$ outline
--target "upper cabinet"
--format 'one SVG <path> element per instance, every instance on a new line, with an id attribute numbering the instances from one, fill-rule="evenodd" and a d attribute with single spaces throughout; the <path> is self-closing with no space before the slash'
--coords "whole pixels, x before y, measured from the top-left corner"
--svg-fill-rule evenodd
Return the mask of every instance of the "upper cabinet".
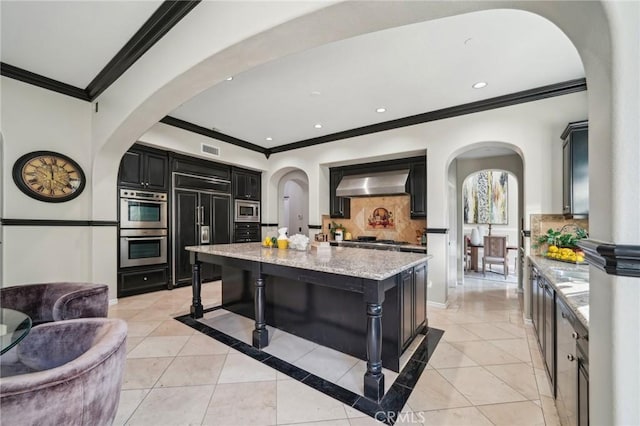
<path id="1" fill-rule="evenodd" d="M 125 153 L 122 159 L 119 172 L 119 185 L 123 187 L 154 190 L 168 190 L 168 158 L 166 153 L 159 151 L 142 147 L 137 147 L 131 149 Z"/>
<path id="2" fill-rule="evenodd" d="M 233 169 L 232 174 L 233 195 L 235 199 L 260 200 L 261 198 L 261 174 L 258 172 L 254 172 L 246 170 L 237 169 Z"/>
<path id="3" fill-rule="evenodd" d="M 350 206 L 351 202 L 349 198 L 341 197 L 336 197 L 336 189 L 345 173 L 339 168 L 330 168 L 330 218 L 350 218 Z"/>
<path id="4" fill-rule="evenodd" d="M 589 183 L 588 160 L 588 121 L 570 123 L 561 135 L 563 142 L 563 212 L 564 216 L 584 217 L 588 216 L 589 210 Z"/>
<path id="5" fill-rule="evenodd" d="M 423 160 L 410 163 L 410 171 L 407 184 L 410 197 L 410 215 L 412 219 L 421 218 L 426 218 L 426 210 L 427 206 L 426 201 L 426 162 Z"/>

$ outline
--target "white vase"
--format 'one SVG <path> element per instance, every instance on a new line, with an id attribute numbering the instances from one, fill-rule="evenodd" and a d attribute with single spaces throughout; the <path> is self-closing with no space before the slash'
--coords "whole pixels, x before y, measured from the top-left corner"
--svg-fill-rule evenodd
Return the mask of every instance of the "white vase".
<path id="1" fill-rule="evenodd" d="M 470 236 L 471 244 L 474 245 L 481 245 L 482 243 L 480 233 L 478 229 L 477 228 L 473 228 L 471 232 L 471 238 Z"/>

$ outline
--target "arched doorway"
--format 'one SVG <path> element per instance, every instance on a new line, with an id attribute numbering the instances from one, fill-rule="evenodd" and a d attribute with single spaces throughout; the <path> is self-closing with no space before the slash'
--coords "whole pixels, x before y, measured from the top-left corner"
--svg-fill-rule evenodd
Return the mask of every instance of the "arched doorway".
<path id="1" fill-rule="evenodd" d="M 471 241 L 471 236 L 476 230 L 480 239 L 486 236 L 502 236 L 506 237 L 508 263 L 505 271 L 502 266 L 498 265 L 500 272 L 505 275 L 505 280 L 517 281 L 519 274 L 517 267 L 517 260 L 519 237 L 518 181 L 514 174 L 500 169 L 484 169 L 470 174 L 464 179 L 461 187 L 462 197 L 458 202 L 461 206 L 462 220 L 461 237 L 465 248 L 465 241 Z M 480 278 L 480 259 L 484 252 L 483 248 L 474 247 L 468 249 L 470 253 L 463 253 L 463 282 L 465 277 L 471 277 Z M 490 273 L 487 277 L 484 273 L 482 279 L 487 278 L 491 279 L 495 278 Z"/>
<path id="2" fill-rule="evenodd" d="M 307 175 L 301 170 L 296 169 L 285 174 L 280 180 L 278 184 L 278 227 L 288 227 L 288 235 L 300 234 L 308 235 L 309 231 L 309 185 Z"/>
<path id="3" fill-rule="evenodd" d="M 235 24 L 245 31 L 240 38 L 227 40 L 214 52 L 189 58 L 188 67 L 181 69 L 166 67 L 173 75 L 157 75 L 166 85 L 155 91 L 146 84 L 134 89 L 124 86 L 117 89 L 140 90 L 129 103 L 109 102 L 122 112 L 98 121 L 94 137 L 95 153 L 93 193 L 103 193 L 105 197 L 93 197 L 93 219 L 113 218 L 116 211 L 101 199 L 114 200 L 115 188 L 104 183 L 117 172 L 117 167 L 107 163 L 123 153 L 123 146 L 117 146 L 117 141 L 130 141 L 181 102 L 178 97 L 186 98 L 227 75 L 241 71 L 243 67 L 309 47 L 316 43 L 325 43 L 361 33 L 418 21 L 496 7 L 495 2 L 417 2 L 399 7 L 391 3 L 377 3 L 381 9 L 371 6 L 370 2 L 342 2 L 313 13 L 307 10 L 284 16 L 277 16 L 277 25 L 267 19 L 259 19 L 260 29 Z M 520 8 L 546 17 L 563 29 L 575 44 L 584 61 L 589 87 L 590 137 L 596 143 L 590 144 L 591 157 L 597 160 L 590 164 L 590 174 L 596 178 L 591 185 L 591 194 L 598 194 L 600 202 L 591 206 L 593 220 L 590 227 L 591 235 L 602 240 L 637 241 L 638 229 L 634 221 L 639 189 L 630 187 L 623 198 L 610 188 L 627 188 L 625 180 L 636 171 L 638 153 L 634 135 L 638 135 L 637 112 L 637 79 L 633 78 L 639 68 L 637 49 L 630 40 L 637 40 L 637 6 L 627 14 L 618 2 L 556 2 L 552 8 L 546 2 L 504 2 L 498 6 Z M 628 378 L 638 376 L 612 368 L 614 359 L 629 360 L 629 354 L 637 354 L 637 339 L 627 339 L 625 330 L 637 323 L 637 318 L 631 322 L 623 313 L 637 311 L 638 285 L 625 278 L 612 277 L 592 267 L 598 286 L 592 296 L 594 329 L 591 349 L 595 355 L 592 359 L 596 372 L 592 378 L 596 384 L 592 398 L 597 403 L 599 423 L 613 424 L 613 419 L 639 419 L 638 409 L 633 405 L 639 392 L 638 382 Z M 428 216 L 432 225 L 446 229 L 448 214 L 441 204 L 431 203 Z M 446 236 L 430 242 L 430 250 L 444 252 L 448 240 Z M 449 193 L 439 180 L 447 178 L 443 172 L 431 186 L 439 193 Z M 202 19 L 210 28 L 219 28 L 215 20 Z M 93 241 L 95 253 L 104 247 L 103 241 Z M 254 48 L 259 44 L 277 46 L 272 50 Z M 143 74 L 155 64 L 149 62 L 149 68 L 139 67 Z M 265 57 L 251 57 L 250 52 L 258 52 Z M 217 73 L 206 73 L 206 67 L 217 69 Z M 326 28 L 331 34 L 320 32 L 317 28 Z M 306 31 L 299 31 L 298 25 L 303 25 Z M 299 37 L 291 37 L 297 28 Z M 434 268 L 436 275 L 443 270 Z M 260 37 L 250 37 L 261 32 Z M 247 42 L 236 44 L 239 39 Z"/>
<path id="4" fill-rule="evenodd" d="M 503 225 L 492 225 L 493 232 L 508 236 L 508 246 L 517 247 L 510 255 L 512 262 L 518 257 L 516 273 L 519 291 L 523 290 L 523 279 L 521 255 L 523 251 L 523 241 L 521 234 L 523 224 L 524 206 L 524 166 L 520 149 L 510 144 L 502 142 L 481 142 L 468 145 L 465 149 L 458 152 L 450 163 L 447 171 L 449 192 L 449 218 L 451 226 L 450 237 L 451 246 L 449 252 L 449 287 L 464 283 L 464 237 L 477 225 L 465 223 L 464 212 L 464 185 L 470 177 L 479 172 L 487 170 L 498 170 L 506 172 L 508 177 L 507 189 L 510 189 L 507 196 L 507 223 Z M 488 227 L 484 225 L 487 232 Z"/>

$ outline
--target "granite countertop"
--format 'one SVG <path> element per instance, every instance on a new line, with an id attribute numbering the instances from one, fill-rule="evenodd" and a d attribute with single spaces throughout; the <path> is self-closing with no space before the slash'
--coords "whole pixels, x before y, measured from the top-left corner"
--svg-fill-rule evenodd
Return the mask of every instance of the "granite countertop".
<path id="1" fill-rule="evenodd" d="M 424 246 L 415 244 L 401 244 L 403 245 L 377 242 L 373 241 L 369 242 L 350 240 L 339 241 L 331 240 L 330 243 L 335 244 L 339 246 L 343 246 L 347 247 L 352 246 L 356 246 L 360 248 L 378 248 L 382 247 L 385 248 L 396 249 L 399 251 L 405 250 L 418 251 L 426 253 L 428 247 Z"/>
<path id="2" fill-rule="evenodd" d="M 301 251 L 289 249 L 265 248 L 259 243 L 237 243 L 231 244 L 192 246 L 186 247 L 186 250 L 201 253 L 241 259 L 258 262 L 274 264 L 296 268 L 369 279 L 378 281 L 386 279 L 412 267 L 423 263 L 433 257 L 425 254 L 344 247 L 331 247 L 325 250 L 318 251 L 314 250 Z"/>
<path id="3" fill-rule="evenodd" d="M 560 296 L 568 307 L 575 313 L 579 321 L 588 329 L 589 325 L 589 282 L 588 278 L 589 270 L 588 265 L 576 265 L 568 263 L 555 261 L 541 256 L 529 256 L 529 260 L 537 267 L 539 272 L 552 284 L 556 291 L 556 294 Z M 571 273 L 576 273 L 587 277 L 571 277 Z M 569 274 L 568 276 L 560 276 L 564 273 Z"/>

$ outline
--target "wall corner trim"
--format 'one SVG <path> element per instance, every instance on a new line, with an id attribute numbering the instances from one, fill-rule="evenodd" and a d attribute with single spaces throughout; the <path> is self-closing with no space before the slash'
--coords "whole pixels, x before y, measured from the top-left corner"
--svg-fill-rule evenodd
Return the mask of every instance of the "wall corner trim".
<path id="1" fill-rule="evenodd" d="M 578 242 L 578 246 L 584 250 L 587 262 L 610 275 L 633 277 L 640 277 L 640 245 L 626 245 L 600 241 L 591 239 L 586 239 Z"/>
<path id="2" fill-rule="evenodd" d="M 447 228 L 427 228 L 427 233 L 430 234 L 447 234 L 449 233 L 449 229 Z"/>

